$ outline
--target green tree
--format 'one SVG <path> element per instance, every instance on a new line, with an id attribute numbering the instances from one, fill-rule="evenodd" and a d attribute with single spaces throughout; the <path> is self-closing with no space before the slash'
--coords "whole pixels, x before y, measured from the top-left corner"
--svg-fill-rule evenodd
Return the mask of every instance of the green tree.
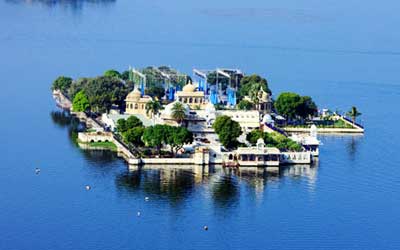
<path id="1" fill-rule="evenodd" d="M 302 147 L 301 146 L 301 145 L 281 134 L 274 132 L 268 134 L 271 136 L 273 146 L 279 148 L 277 149 L 283 150 L 300 151 Z"/>
<path id="2" fill-rule="evenodd" d="M 105 71 L 104 76 L 107 77 L 113 77 L 121 79 L 119 78 L 121 78 L 121 74 L 116 70 L 112 69 Z"/>
<path id="3" fill-rule="evenodd" d="M 228 116 L 219 116 L 216 120 L 213 125 L 213 127 L 215 131 L 218 135 L 220 142 L 228 149 L 232 149 L 237 147 L 238 143 L 237 139 L 241 134 L 242 133 L 241 128 L 238 122 L 234 121 Z"/>
<path id="4" fill-rule="evenodd" d="M 247 141 L 253 145 L 255 145 L 257 141 L 259 138 L 263 138 L 265 144 L 270 147 L 276 147 L 280 149 L 281 150 L 300 151 L 302 148 L 302 146 L 289 138 L 281 134 L 274 132 L 270 133 L 264 132 L 258 129 L 256 129 L 247 134 L 246 139 Z"/>
<path id="5" fill-rule="evenodd" d="M 129 90 L 125 84 L 118 79 L 114 77 L 110 77 L 100 76 L 102 77 L 90 78 L 83 78 L 79 79 L 72 84 L 69 92 L 72 97 L 81 90 L 83 90 L 87 96 L 90 104 L 91 110 L 94 112 L 105 112 L 109 110 L 113 104 L 115 104 L 121 107 L 124 103 L 124 100 L 127 95 Z"/>
<path id="6" fill-rule="evenodd" d="M 128 81 L 129 79 L 129 74 L 130 74 L 129 70 L 126 70 L 122 72 L 120 76 L 121 79 L 125 81 Z"/>
<path id="7" fill-rule="evenodd" d="M 177 151 L 182 148 L 184 144 L 192 143 L 193 141 L 193 134 L 187 128 L 181 127 L 165 126 L 167 138 L 166 144 L 170 145 L 172 154 L 176 154 Z"/>
<path id="8" fill-rule="evenodd" d="M 280 94 L 274 104 L 275 107 L 279 114 L 280 114 L 286 117 L 286 118 L 293 119 L 296 117 L 298 108 L 301 104 L 301 96 L 295 93 L 287 92 L 285 92 Z"/>
<path id="9" fill-rule="evenodd" d="M 354 106 L 345 114 L 352 118 L 353 123 L 357 122 L 356 121 L 356 118 L 362 114 L 362 113 L 359 112 L 355 106 Z"/>
<path id="10" fill-rule="evenodd" d="M 259 138 L 263 138 L 264 136 L 264 132 L 262 130 L 258 129 L 255 129 L 253 130 L 249 133 L 246 135 L 246 139 L 250 144 L 255 145 L 257 141 Z"/>
<path id="11" fill-rule="evenodd" d="M 143 141 L 147 146 L 156 148 L 158 155 L 160 155 L 161 148 L 163 144 L 167 141 L 167 134 L 164 132 L 166 131 L 164 125 L 154 125 L 156 126 L 152 126 L 145 128 L 142 138 Z"/>
<path id="12" fill-rule="evenodd" d="M 52 90 L 60 90 L 63 94 L 68 95 L 68 91 L 73 81 L 72 78 L 63 76 L 60 76 L 53 82 L 52 86 Z"/>
<path id="13" fill-rule="evenodd" d="M 151 86 L 145 90 L 146 94 L 154 98 L 158 98 L 156 99 L 161 100 L 163 96 L 164 98 L 165 93 L 165 89 L 161 86 Z"/>
<path id="14" fill-rule="evenodd" d="M 122 118 L 117 120 L 117 124 L 116 127 L 118 132 L 122 133 L 127 131 L 128 129 L 126 124 L 126 120 Z"/>
<path id="15" fill-rule="evenodd" d="M 238 105 L 238 109 L 243 110 L 251 110 L 253 107 L 253 103 L 247 100 L 241 100 Z"/>
<path id="16" fill-rule="evenodd" d="M 128 130 L 123 133 L 123 137 L 125 141 L 125 142 L 133 144 L 137 146 L 143 145 L 142 139 L 145 129 L 144 127 L 135 127 Z"/>
<path id="17" fill-rule="evenodd" d="M 172 118 L 178 122 L 180 125 L 183 122 L 186 116 L 186 110 L 185 106 L 181 103 L 179 102 L 175 102 L 172 108 Z"/>
<path id="18" fill-rule="evenodd" d="M 243 99 L 245 96 L 250 95 L 250 91 L 259 93 L 258 92 L 261 88 L 265 91 L 270 94 L 272 93 L 268 86 L 268 83 L 266 79 L 261 77 L 261 76 L 254 74 L 252 75 L 246 76 L 241 79 L 240 84 L 237 95 L 239 100 Z"/>
<path id="19" fill-rule="evenodd" d="M 82 112 L 87 111 L 90 107 L 90 105 L 87 97 L 84 91 L 81 91 L 77 93 L 74 98 L 73 101 L 72 105 L 73 111 L 78 112 Z"/>
<path id="20" fill-rule="evenodd" d="M 285 92 L 280 94 L 274 104 L 275 107 L 278 112 L 279 113 L 287 118 L 292 119 L 296 118 L 297 116 L 304 119 L 310 116 L 315 114 L 317 111 L 317 107 L 313 100 L 308 96 L 301 96 L 295 93 L 289 92 Z"/>
<path id="21" fill-rule="evenodd" d="M 314 102 L 311 97 L 307 96 L 302 96 L 300 100 L 300 103 L 298 107 L 297 108 L 297 114 L 304 119 L 308 117 L 316 114 L 318 110 L 317 107 L 317 106 Z"/>
<path id="22" fill-rule="evenodd" d="M 151 101 L 145 104 L 147 105 L 145 106 L 147 115 L 150 115 L 153 119 L 153 124 L 154 122 L 155 116 L 156 116 L 162 107 L 162 104 L 161 106 L 160 102 L 153 100 L 155 101 Z"/>
<path id="23" fill-rule="evenodd" d="M 126 119 L 124 119 L 122 118 L 117 120 L 117 124 L 116 127 L 118 132 L 123 133 L 133 128 L 139 127 L 143 127 L 143 124 L 141 120 L 135 116 L 132 115 Z"/>
<path id="24" fill-rule="evenodd" d="M 142 127 L 143 125 L 142 121 L 138 118 L 136 116 L 132 115 L 133 116 L 128 117 L 126 121 L 126 125 L 127 129 L 129 129 L 137 127 Z"/>

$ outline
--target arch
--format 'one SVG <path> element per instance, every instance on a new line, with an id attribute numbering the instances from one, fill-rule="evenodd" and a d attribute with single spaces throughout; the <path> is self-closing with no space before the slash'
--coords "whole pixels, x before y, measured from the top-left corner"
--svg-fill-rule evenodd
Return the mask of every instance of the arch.
<path id="1" fill-rule="evenodd" d="M 138 109 L 138 104 L 136 103 L 134 107 L 134 109 Z"/>
<path id="2" fill-rule="evenodd" d="M 228 159 L 231 160 L 233 160 L 233 155 L 231 154 L 230 153 Z"/>

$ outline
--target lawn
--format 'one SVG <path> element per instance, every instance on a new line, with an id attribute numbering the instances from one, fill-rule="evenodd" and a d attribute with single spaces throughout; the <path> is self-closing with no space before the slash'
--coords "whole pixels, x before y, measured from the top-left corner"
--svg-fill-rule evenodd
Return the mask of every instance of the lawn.
<path id="1" fill-rule="evenodd" d="M 107 149 L 114 151 L 117 151 L 117 146 L 112 142 L 91 142 L 87 144 L 92 147 L 97 147 Z"/>

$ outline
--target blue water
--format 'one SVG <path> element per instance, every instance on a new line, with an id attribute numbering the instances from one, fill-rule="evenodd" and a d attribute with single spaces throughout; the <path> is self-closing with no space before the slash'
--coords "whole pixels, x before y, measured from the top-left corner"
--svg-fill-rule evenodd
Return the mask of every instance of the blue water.
<path id="1" fill-rule="evenodd" d="M 252 0 L 241 2 L 204 0 L 199 2 L 173 0 L 169 1 L 118 0 L 112 1 L 39 1 L 2 0 L 0 4 L 0 49 L 1 101 L 0 248 L 5 250 L 46 249 L 253 249 L 399 249 L 400 203 L 399 133 L 400 59 L 399 5 L 397 1 L 326 1 Z M 190 74 L 192 68 L 238 67 L 248 73 L 257 73 L 267 77 L 275 95 L 283 91 L 293 91 L 312 96 L 320 106 L 345 111 L 355 104 L 363 114 L 360 118 L 367 130 L 364 136 L 324 136 L 319 163 L 311 167 L 301 166 L 285 169 L 278 175 L 247 171 L 233 172 L 216 169 L 206 172 L 196 169 L 146 169 L 129 171 L 124 161 L 107 152 L 85 152 L 76 147 L 71 138 L 71 128 L 50 112 L 57 111 L 48 87 L 59 74 L 75 77 L 100 75 L 109 68 L 124 70 L 131 66 L 163 65 L 170 65 Z M 37 166 L 43 171 L 38 175 L 34 174 Z M 91 191 L 85 191 L 85 185 L 92 185 Z"/>

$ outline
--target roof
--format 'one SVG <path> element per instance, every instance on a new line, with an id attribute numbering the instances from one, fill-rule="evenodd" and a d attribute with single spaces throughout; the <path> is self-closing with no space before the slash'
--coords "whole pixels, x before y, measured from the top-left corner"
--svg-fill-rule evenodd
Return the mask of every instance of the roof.
<path id="1" fill-rule="evenodd" d="M 261 149 L 259 149 L 256 147 L 239 147 L 236 151 L 237 153 L 242 154 L 280 154 L 280 150 L 278 148 L 272 147 L 265 147 Z"/>
<path id="2" fill-rule="evenodd" d="M 140 120 L 141 120 L 144 126 L 147 127 L 152 125 L 152 120 L 148 118 L 144 115 L 140 114 L 108 114 L 108 117 L 113 120 L 113 121 L 116 125 L 116 122 L 120 119 L 126 119 L 131 116 L 135 116 L 136 117 Z"/>
<path id="3" fill-rule="evenodd" d="M 184 91 L 182 92 L 194 92 L 196 87 L 190 82 L 188 84 L 184 86 L 182 90 Z"/>

